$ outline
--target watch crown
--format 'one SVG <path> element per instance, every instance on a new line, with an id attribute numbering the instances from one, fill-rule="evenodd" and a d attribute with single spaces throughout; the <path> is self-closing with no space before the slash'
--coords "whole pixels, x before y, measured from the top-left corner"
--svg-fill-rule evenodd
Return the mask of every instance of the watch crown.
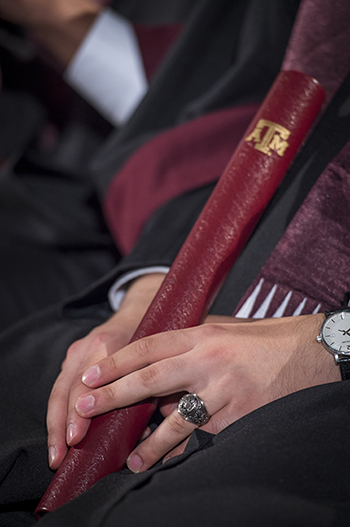
<path id="1" fill-rule="evenodd" d="M 316 336 L 316 341 L 319 343 L 323 342 L 322 341 L 322 337 L 323 336 L 320 335 Z"/>

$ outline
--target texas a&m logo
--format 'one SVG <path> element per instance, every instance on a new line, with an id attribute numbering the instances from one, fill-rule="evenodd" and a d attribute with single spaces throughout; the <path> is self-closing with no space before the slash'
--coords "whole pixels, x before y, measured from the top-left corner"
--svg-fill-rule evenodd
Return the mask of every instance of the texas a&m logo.
<path id="1" fill-rule="evenodd" d="M 290 144 L 286 141 L 290 135 L 290 131 L 284 127 L 278 124 L 268 120 L 260 119 L 252 133 L 244 139 L 248 142 L 251 141 L 255 142 L 254 148 L 270 156 L 274 150 L 281 158 Z"/>

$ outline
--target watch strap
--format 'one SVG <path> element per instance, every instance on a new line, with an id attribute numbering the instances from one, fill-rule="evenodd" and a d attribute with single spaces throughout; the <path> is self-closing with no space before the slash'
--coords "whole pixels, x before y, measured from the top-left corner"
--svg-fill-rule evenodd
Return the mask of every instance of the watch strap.
<path id="1" fill-rule="evenodd" d="M 344 295 L 343 302 L 344 307 L 349 308 L 350 308 L 350 291 L 346 291 Z"/>
<path id="2" fill-rule="evenodd" d="M 339 361 L 339 365 L 341 373 L 342 380 L 349 380 L 350 378 L 350 357 L 348 358 L 344 358 L 340 360 Z"/>

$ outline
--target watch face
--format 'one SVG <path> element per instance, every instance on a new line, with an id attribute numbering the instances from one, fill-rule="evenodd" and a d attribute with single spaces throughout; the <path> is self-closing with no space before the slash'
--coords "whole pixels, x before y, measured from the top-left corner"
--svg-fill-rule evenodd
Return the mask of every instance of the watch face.
<path id="1" fill-rule="evenodd" d="M 327 347 L 332 351 L 350 355 L 350 312 L 346 311 L 341 312 L 337 312 L 328 317 L 323 324 L 321 332 L 323 340 Z"/>

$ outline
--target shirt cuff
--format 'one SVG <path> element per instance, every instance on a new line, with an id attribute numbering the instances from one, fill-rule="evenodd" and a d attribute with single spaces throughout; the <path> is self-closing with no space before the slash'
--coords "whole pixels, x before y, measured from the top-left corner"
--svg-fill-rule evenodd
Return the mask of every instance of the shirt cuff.
<path id="1" fill-rule="evenodd" d="M 65 81 L 114 125 L 119 126 L 125 123 L 132 114 L 147 91 L 148 85 L 138 41 L 132 25 L 127 19 L 107 8 L 98 16 L 91 29 L 68 66 L 64 74 Z"/>
<path id="2" fill-rule="evenodd" d="M 109 291 L 108 295 L 108 299 L 111 307 L 114 311 L 118 310 L 123 300 L 125 295 L 128 288 L 129 283 L 136 278 L 147 274 L 158 273 L 162 273 L 167 274 L 169 270 L 169 267 L 163 266 L 154 266 L 152 267 L 144 268 L 129 272 L 120 277 L 112 286 Z"/>

